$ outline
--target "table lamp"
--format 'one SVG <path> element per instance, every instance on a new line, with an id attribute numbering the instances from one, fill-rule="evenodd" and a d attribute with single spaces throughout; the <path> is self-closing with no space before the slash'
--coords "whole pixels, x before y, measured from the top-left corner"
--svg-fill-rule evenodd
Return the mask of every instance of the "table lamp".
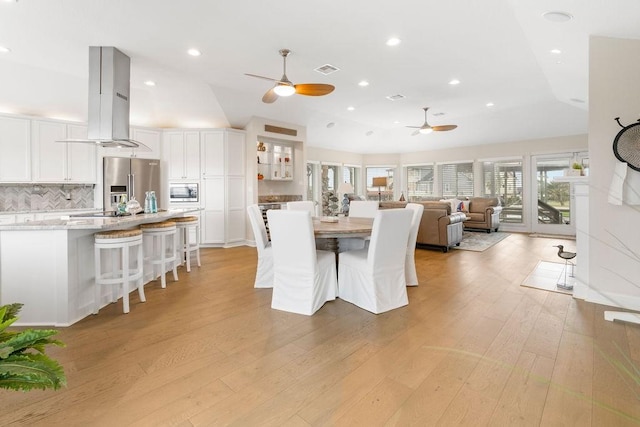
<path id="1" fill-rule="evenodd" d="M 347 215 L 349 210 L 349 203 L 348 194 L 354 193 L 354 189 L 352 185 L 348 182 L 344 182 L 339 185 L 337 190 L 338 194 L 343 194 L 342 207 L 342 213 Z"/>
<path id="2" fill-rule="evenodd" d="M 379 189 L 378 196 L 379 194 L 379 201 L 381 201 L 381 187 L 385 187 L 386 189 L 387 183 L 387 177 L 373 177 L 372 182 L 372 186 L 374 187 L 378 187 Z"/>

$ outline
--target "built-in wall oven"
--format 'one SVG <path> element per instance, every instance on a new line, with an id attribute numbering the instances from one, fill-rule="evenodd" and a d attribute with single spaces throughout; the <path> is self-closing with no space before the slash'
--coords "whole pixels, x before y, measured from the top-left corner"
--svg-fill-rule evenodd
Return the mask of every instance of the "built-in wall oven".
<path id="1" fill-rule="evenodd" d="M 199 202 L 199 184 L 191 182 L 190 183 L 180 182 L 173 182 L 169 184 L 169 199 L 170 203 L 192 203 Z"/>

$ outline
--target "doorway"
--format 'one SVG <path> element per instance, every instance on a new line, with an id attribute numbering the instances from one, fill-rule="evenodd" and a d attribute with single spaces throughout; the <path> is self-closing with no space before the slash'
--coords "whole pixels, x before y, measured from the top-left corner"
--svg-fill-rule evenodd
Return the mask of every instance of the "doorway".
<path id="1" fill-rule="evenodd" d="M 564 170 L 570 168 L 576 156 L 572 153 L 555 155 L 542 155 L 532 156 L 532 178 L 533 188 L 530 206 L 530 212 L 532 220 L 532 231 L 538 233 L 564 235 L 575 235 L 574 213 L 571 211 L 575 208 L 569 182 L 563 182 Z"/>

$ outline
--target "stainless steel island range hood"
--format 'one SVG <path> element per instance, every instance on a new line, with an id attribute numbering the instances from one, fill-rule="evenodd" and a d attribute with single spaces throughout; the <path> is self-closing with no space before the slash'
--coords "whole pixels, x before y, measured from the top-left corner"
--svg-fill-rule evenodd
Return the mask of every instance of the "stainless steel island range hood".
<path id="1" fill-rule="evenodd" d="M 88 140 L 70 139 L 58 142 L 75 142 L 86 143 L 91 142 L 104 147 L 129 147 L 150 150 L 145 144 L 129 139 L 130 85 L 130 58 L 115 47 L 91 46 L 89 51 Z"/>

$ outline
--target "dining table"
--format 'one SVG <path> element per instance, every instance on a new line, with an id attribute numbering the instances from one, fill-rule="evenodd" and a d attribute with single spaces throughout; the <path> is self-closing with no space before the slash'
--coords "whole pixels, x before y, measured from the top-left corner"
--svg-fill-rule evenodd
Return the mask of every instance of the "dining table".
<path id="1" fill-rule="evenodd" d="M 366 237 L 371 235 L 374 219 L 372 218 L 350 217 L 313 217 L 313 222 L 314 234 L 316 239 L 320 238 L 325 239 L 325 250 L 329 250 L 338 254 L 339 250 L 339 238 Z"/>

